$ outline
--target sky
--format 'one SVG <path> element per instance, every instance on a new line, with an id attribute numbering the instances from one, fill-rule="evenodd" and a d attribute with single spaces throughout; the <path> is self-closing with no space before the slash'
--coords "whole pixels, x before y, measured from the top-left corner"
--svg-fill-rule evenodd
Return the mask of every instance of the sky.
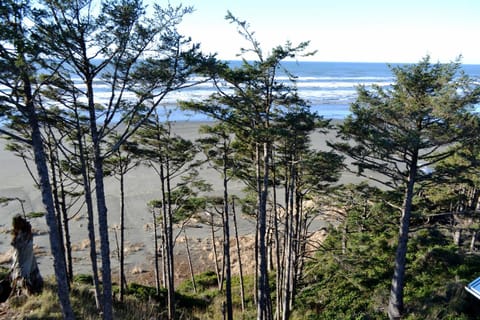
<path id="1" fill-rule="evenodd" d="M 417 62 L 429 54 L 433 61 L 450 62 L 462 54 L 462 62 L 466 64 L 480 64 L 480 0 L 287 0 L 168 0 L 173 5 L 181 4 L 193 6 L 195 11 L 185 17 L 179 27 L 181 33 L 200 43 L 203 51 L 217 54 L 220 59 L 237 59 L 240 48 L 249 45 L 238 33 L 236 27 L 224 19 L 228 10 L 237 18 L 248 22 L 264 52 L 290 41 L 295 45 L 304 41 L 310 41 L 309 49 L 318 53 L 307 59 L 312 61 L 406 63 Z M 166 0 L 149 0 L 164 5 Z"/>

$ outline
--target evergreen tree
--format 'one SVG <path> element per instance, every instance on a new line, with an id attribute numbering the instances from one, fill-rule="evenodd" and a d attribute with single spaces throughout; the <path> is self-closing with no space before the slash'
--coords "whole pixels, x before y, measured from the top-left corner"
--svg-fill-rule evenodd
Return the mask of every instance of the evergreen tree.
<path id="1" fill-rule="evenodd" d="M 42 12 L 38 10 L 33 10 L 29 2 L 3 1 L 0 6 L 0 84 L 9 89 L 0 91 L 0 119 L 7 122 L 20 118 L 28 125 L 29 131 L 28 138 L 23 138 L 14 131 L 0 129 L 0 132 L 16 140 L 30 145 L 33 151 L 35 164 L 37 169 L 40 188 L 42 196 L 42 201 L 46 210 L 46 220 L 49 231 L 49 238 L 54 261 L 54 269 L 58 287 L 58 295 L 62 308 L 63 318 L 68 319 L 73 319 L 74 315 L 71 307 L 68 290 L 68 281 L 66 271 L 64 252 L 61 246 L 62 241 L 58 231 L 53 198 L 45 151 L 43 144 L 39 115 L 42 111 L 39 107 L 39 91 L 42 85 L 38 72 L 47 62 L 42 59 L 50 53 L 40 44 L 36 41 L 37 26 L 30 27 L 26 20 L 37 21 Z"/>
<path id="2" fill-rule="evenodd" d="M 153 169 L 160 179 L 161 191 L 160 200 L 151 202 L 152 211 L 159 207 L 161 212 L 163 248 L 165 254 L 163 255 L 165 270 L 169 319 L 173 319 L 175 315 L 174 268 L 174 248 L 175 238 L 173 234 L 173 224 L 179 220 L 184 220 L 190 213 L 189 208 L 192 208 L 195 194 L 193 190 L 199 173 L 194 168 L 199 164 L 194 159 L 198 151 L 194 143 L 172 133 L 172 124 L 168 119 L 168 112 L 164 123 L 161 114 L 155 109 L 138 131 L 135 137 L 139 144 L 138 152 L 146 164 Z M 196 187 L 203 187 L 199 182 Z"/>
<path id="3" fill-rule="evenodd" d="M 421 169 L 430 168 L 453 153 L 453 149 L 444 147 L 454 145 L 459 145 L 472 137 L 471 132 L 473 115 L 469 112 L 480 97 L 480 89 L 474 86 L 469 78 L 460 72 L 460 63 L 431 64 L 428 56 L 417 64 L 392 67 L 396 80 L 390 89 L 376 86 L 371 91 L 362 86 L 358 88 L 358 97 L 351 107 L 352 113 L 340 127 L 340 135 L 345 139 L 351 139 L 354 143 L 336 143 L 335 147 L 354 159 L 360 174 L 369 175 L 365 170 L 371 170 L 381 174 L 388 179 L 379 178 L 378 181 L 390 187 L 399 187 L 403 191 L 403 195 L 398 243 L 395 259 L 395 265 L 388 308 L 388 315 L 392 320 L 401 317 L 404 309 L 403 300 L 407 247 L 412 204 L 416 184 L 430 178 L 430 173 Z"/>
<path id="4" fill-rule="evenodd" d="M 189 8 L 168 6 L 165 10 L 159 6 L 154 6 L 153 19 L 147 16 L 144 4 L 140 0 L 106 1 L 101 3 L 91 0 L 58 2 L 46 0 L 42 2 L 48 13 L 44 18 L 39 34 L 44 44 L 49 47 L 52 58 L 48 68 L 58 70 L 68 70 L 61 75 L 69 85 L 68 92 L 78 92 L 84 102 L 81 116 L 86 116 L 89 124 L 89 138 L 92 144 L 95 188 L 102 260 L 103 300 L 103 318 L 112 319 L 111 273 L 107 207 L 105 198 L 103 161 L 116 151 L 138 128 L 145 119 L 160 103 L 169 92 L 193 84 L 187 82 L 188 78 L 205 60 L 195 45 L 190 46 L 189 40 L 178 34 L 176 27 L 184 15 L 193 10 Z M 101 84 L 110 88 L 106 101 L 98 101 L 96 84 Z M 111 148 L 107 148 L 106 139 L 112 131 L 117 131 L 118 139 Z M 82 86 L 76 86 L 71 79 L 78 76 L 82 82 Z"/>
<path id="5" fill-rule="evenodd" d="M 231 145 L 232 143 L 232 137 L 228 128 L 223 123 L 218 125 L 209 127 L 202 127 L 200 132 L 209 134 L 209 136 L 199 140 L 201 146 L 209 161 L 213 163 L 214 167 L 221 173 L 223 181 L 223 208 L 222 213 L 224 242 L 223 243 L 223 250 L 225 271 L 226 319 L 233 320 L 233 309 L 232 298 L 230 244 L 229 195 L 228 183 L 232 175 L 231 171 L 235 169 L 232 159 L 233 150 Z"/>

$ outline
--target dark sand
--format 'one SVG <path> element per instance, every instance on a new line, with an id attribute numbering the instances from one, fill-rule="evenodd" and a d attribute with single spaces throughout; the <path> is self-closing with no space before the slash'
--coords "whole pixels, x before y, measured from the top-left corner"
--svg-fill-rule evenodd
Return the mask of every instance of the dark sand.
<path id="1" fill-rule="evenodd" d="M 152 216 L 145 203 L 160 197 L 160 184 L 157 175 L 149 168 L 139 167 L 127 174 L 126 179 L 126 254 L 126 266 L 127 278 L 150 273 L 153 269 L 153 243 Z M 21 159 L 4 150 L 5 140 L 0 139 L 0 197 L 23 198 L 26 212 L 44 212 L 39 192 L 35 187 Z M 70 224 L 74 261 L 74 273 L 91 273 L 88 242 L 86 213 L 84 208 L 72 218 Z M 187 234 L 194 258 L 194 268 L 198 271 L 213 269 L 210 236 L 211 228 L 196 221 L 190 221 L 187 230 Z M 109 238 L 112 255 L 112 271 L 118 270 L 115 233 L 118 235 L 120 201 L 118 180 L 108 177 L 105 182 L 110 230 Z M 53 274 L 53 260 L 51 256 L 45 217 L 30 219 L 35 232 L 34 242 L 41 273 L 46 276 Z M 9 266 L 9 254 L 11 237 L 10 232 L 12 217 L 22 212 L 18 201 L 14 201 L 0 207 L 0 263 Z M 198 139 L 198 129 L 202 122 L 181 122 L 173 125 L 174 132 L 188 139 Z M 253 247 L 252 233 L 255 224 L 248 218 L 239 216 L 239 232 L 242 237 L 242 247 Z M 176 258 L 178 263 L 177 278 L 182 279 L 188 277 L 185 256 L 183 232 L 177 239 Z M 212 184 L 216 193 L 220 195 L 222 191 L 220 175 L 213 169 L 206 166 L 201 170 L 202 177 Z M 334 131 L 326 135 L 315 132 L 312 136 L 312 144 L 314 148 L 327 150 L 326 141 L 335 139 Z M 340 183 L 357 182 L 363 180 L 350 173 L 343 173 Z M 240 193 L 243 185 L 238 182 L 231 182 L 230 193 Z M 312 232 L 320 229 L 325 224 L 320 221 L 313 226 Z M 219 228 L 216 234 L 221 235 Z"/>

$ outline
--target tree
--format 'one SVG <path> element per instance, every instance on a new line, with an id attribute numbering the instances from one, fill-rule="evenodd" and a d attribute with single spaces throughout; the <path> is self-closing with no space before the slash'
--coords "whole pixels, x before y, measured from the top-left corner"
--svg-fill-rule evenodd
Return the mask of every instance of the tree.
<path id="1" fill-rule="evenodd" d="M 155 219 L 155 208 L 159 208 L 161 212 L 163 248 L 162 246 L 166 279 L 168 314 L 169 319 L 173 319 L 175 315 L 174 266 L 174 244 L 173 225 L 176 220 L 183 220 L 190 214 L 189 210 L 195 197 L 194 189 L 198 174 L 195 169 L 199 162 L 194 160 L 198 150 L 193 142 L 176 135 L 172 131 L 172 124 L 168 119 L 168 111 L 164 124 L 161 114 L 155 109 L 135 135 L 139 146 L 138 152 L 146 164 L 153 169 L 160 179 L 161 191 L 160 200 L 149 202 Z M 156 260 L 159 253 L 155 252 Z M 202 187 L 200 182 L 197 187 Z M 182 180 L 175 184 L 180 179 Z"/>
<path id="2" fill-rule="evenodd" d="M 120 302 L 123 302 L 125 289 L 127 285 L 125 275 L 124 266 L 125 248 L 124 250 L 125 242 L 125 216 L 126 212 L 125 199 L 125 179 L 127 173 L 138 166 L 141 160 L 137 159 L 135 160 L 138 146 L 133 142 L 125 142 L 121 147 L 114 152 L 113 156 L 106 160 L 106 165 L 111 171 L 114 177 L 119 181 L 120 191 L 120 243 L 117 247 L 119 264 L 119 284 L 120 282 L 119 298 Z M 116 141 L 119 139 L 114 136 L 112 141 Z M 116 236 L 116 229 L 115 234 Z"/>
<path id="3" fill-rule="evenodd" d="M 231 155 L 233 151 L 231 145 L 232 141 L 232 137 L 227 127 L 223 124 L 219 124 L 211 127 L 202 127 L 201 132 L 210 135 L 199 140 L 202 148 L 207 157 L 213 164 L 214 168 L 221 173 L 223 181 L 223 202 L 222 219 L 224 240 L 223 243 L 223 251 L 225 271 L 226 315 L 226 319 L 233 320 L 233 306 L 232 301 L 231 278 L 230 238 L 229 213 L 229 196 L 228 183 L 231 177 L 229 173 L 233 168 L 232 158 Z M 215 240 L 212 236 L 213 245 L 215 245 Z M 213 227 L 213 212 L 212 214 L 212 229 Z"/>
<path id="4" fill-rule="evenodd" d="M 240 67 L 232 68 L 224 63 L 219 63 L 211 69 L 209 75 L 214 75 L 217 92 L 203 103 L 184 103 L 184 107 L 202 112 L 217 120 L 224 122 L 235 136 L 237 147 L 237 156 L 243 157 L 242 169 L 236 170 L 236 175 L 244 181 L 255 193 L 257 197 L 256 214 L 256 229 L 258 254 L 256 258 L 257 292 L 257 319 L 271 319 L 273 316 L 268 278 L 267 257 L 267 218 L 268 200 L 271 182 L 270 176 L 272 149 L 275 138 L 275 129 L 273 123 L 276 114 L 279 110 L 288 108 L 298 103 L 299 99 L 294 84 L 294 77 L 282 67 L 282 60 L 310 54 L 305 52 L 309 42 L 300 43 L 297 47 L 288 42 L 283 46 L 275 47 L 270 54 L 266 55 L 246 22 L 238 19 L 228 12 L 226 19 L 237 26 L 239 34 L 244 37 L 248 44 L 247 48 L 241 48 L 241 55 L 249 54 L 248 58 L 254 57 L 252 62 L 244 58 Z M 284 71 L 290 81 L 279 81 L 278 76 L 279 71 Z"/>
<path id="5" fill-rule="evenodd" d="M 37 169 L 42 198 L 46 211 L 45 217 L 49 231 L 49 238 L 54 261 L 54 267 L 58 288 L 58 294 L 62 309 L 63 316 L 66 320 L 75 318 L 70 303 L 64 255 L 61 246 L 61 241 L 56 222 L 54 205 L 45 152 L 43 145 L 39 120 L 40 111 L 38 107 L 39 89 L 42 85 L 37 72 L 46 62 L 41 58 L 49 55 L 49 51 L 36 41 L 37 25 L 32 26 L 28 21 L 37 21 L 41 11 L 33 11 L 28 1 L 19 3 L 14 1 L 3 1 L 0 7 L 0 83 L 5 89 L 0 90 L 0 115 L 3 121 L 10 121 L 16 118 L 20 118 L 28 124 L 30 136 L 27 140 L 14 132 L 1 129 L 0 132 L 12 138 L 30 145 L 34 152 L 34 160 Z"/>
<path id="6" fill-rule="evenodd" d="M 103 299 L 103 318 L 112 319 L 112 291 L 107 206 L 105 198 L 103 161 L 116 151 L 138 128 L 169 92 L 195 84 L 186 81 L 206 60 L 198 51 L 198 45 L 190 45 L 190 41 L 179 35 L 176 26 L 185 14 L 191 12 L 192 8 L 154 6 L 153 18 L 148 17 L 144 6 L 140 0 L 108 1 L 102 2 L 100 10 L 93 10 L 98 1 L 90 0 L 59 2 L 46 0 L 42 2 L 48 12 L 43 21 L 39 34 L 51 53 L 50 68 L 68 71 L 58 75 L 69 85 L 68 92 L 78 92 L 84 100 L 82 115 L 86 115 L 89 125 L 89 138 L 92 144 L 95 189 L 102 263 Z M 100 83 L 108 87 L 109 97 L 104 101 L 98 102 L 95 83 Z M 117 131 L 118 139 L 111 148 L 106 148 L 106 139 L 112 131 Z M 78 76 L 83 83 L 80 90 L 71 79 Z"/>
<path id="7" fill-rule="evenodd" d="M 443 148 L 450 145 L 459 146 L 471 137 L 471 127 L 473 115 L 469 112 L 480 97 L 480 89 L 474 86 L 469 78 L 461 72 L 459 62 L 444 64 L 430 64 L 430 58 L 426 57 L 417 64 L 411 65 L 392 67 L 396 82 L 389 88 L 375 87 L 370 91 L 361 85 L 358 89 L 358 97 L 351 107 L 351 114 L 340 127 L 340 136 L 344 139 L 350 139 L 354 144 L 347 142 L 334 144 L 335 148 L 353 158 L 359 174 L 369 175 L 365 170 L 371 170 L 385 176 L 387 180 L 375 179 L 390 187 L 400 187 L 403 191 L 403 202 L 400 207 L 401 214 L 398 243 L 395 258 L 395 264 L 388 308 L 388 314 L 391 319 L 398 319 L 403 313 L 403 292 L 405 280 L 406 255 L 412 204 L 416 185 L 420 182 L 427 180 L 432 176 L 424 168 L 430 168 L 453 153 L 453 148 Z"/>
<path id="8" fill-rule="evenodd" d="M 323 120 L 316 114 L 311 112 L 307 105 L 299 104 L 288 109 L 275 120 L 278 133 L 274 150 L 276 154 L 273 172 L 275 183 L 284 185 L 284 218 L 281 231 L 279 225 L 279 215 L 275 206 L 274 211 L 274 234 L 276 246 L 277 283 L 276 290 L 277 304 L 276 315 L 277 319 L 288 319 L 292 310 L 298 282 L 303 266 L 303 262 L 308 234 L 308 226 L 312 216 L 305 207 L 305 200 L 315 198 L 314 194 L 323 193 L 329 183 L 337 182 L 344 158 L 331 151 L 319 151 L 311 149 L 310 140 L 310 134 L 315 130 L 324 130 L 328 125 L 328 121 Z M 280 232 L 284 234 L 280 238 Z"/>

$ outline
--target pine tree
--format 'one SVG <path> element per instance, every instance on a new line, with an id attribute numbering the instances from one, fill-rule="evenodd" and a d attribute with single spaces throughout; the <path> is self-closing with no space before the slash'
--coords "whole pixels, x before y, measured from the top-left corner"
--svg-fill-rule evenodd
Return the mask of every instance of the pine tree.
<path id="1" fill-rule="evenodd" d="M 428 56 L 417 64 L 392 67 L 396 80 L 391 88 L 374 87 L 371 91 L 362 86 L 358 88 L 358 97 L 351 107 L 352 113 L 340 127 L 340 135 L 345 139 L 352 139 L 353 145 L 348 142 L 335 144 L 336 148 L 354 159 L 354 165 L 358 166 L 360 174 L 368 175 L 368 169 L 381 174 L 388 179 L 380 178 L 376 180 L 391 188 L 401 188 L 403 195 L 398 243 L 395 259 L 395 265 L 388 308 L 388 315 L 392 320 L 401 317 L 404 309 L 403 294 L 405 283 L 406 255 L 412 204 L 416 184 L 430 178 L 428 171 L 421 169 L 430 168 L 453 153 L 453 149 L 443 147 L 454 145 L 459 146 L 466 140 L 471 139 L 472 107 L 480 98 L 480 90 L 474 86 L 469 78 L 460 72 L 460 63 L 431 64 Z"/>
<path id="2" fill-rule="evenodd" d="M 37 170 L 42 199 L 46 212 L 45 218 L 47 223 L 52 254 L 54 258 L 54 270 L 58 288 L 58 295 L 62 309 L 64 319 L 74 319 L 73 311 L 70 303 L 64 253 L 61 243 L 62 243 L 58 230 L 45 150 L 43 144 L 40 119 L 39 92 L 43 84 L 39 76 L 38 70 L 47 62 L 41 58 L 49 55 L 49 51 L 43 46 L 36 42 L 36 26 L 31 27 L 26 23 L 27 19 L 38 22 L 38 16 L 43 13 L 39 10 L 34 12 L 28 1 L 19 3 L 15 1 L 4 1 L 0 6 L 0 84 L 9 89 L 0 92 L 0 116 L 3 121 L 9 122 L 19 118 L 28 125 L 29 131 L 28 138 L 24 138 L 13 131 L 0 129 L 0 132 L 16 140 L 31 146 L 34 154 L 34 160 Z"/>

